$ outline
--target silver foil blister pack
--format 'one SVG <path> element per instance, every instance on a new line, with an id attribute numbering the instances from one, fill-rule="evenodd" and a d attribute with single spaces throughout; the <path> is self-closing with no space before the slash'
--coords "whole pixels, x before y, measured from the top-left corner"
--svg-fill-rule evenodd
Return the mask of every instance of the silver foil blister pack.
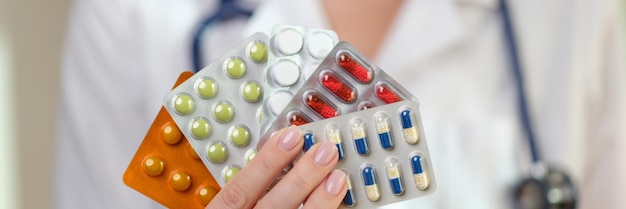
<path id="1" fill-rule="evenodd" d="M 431 194 L 437 189 L 432 163 L 418 108 L 418 103 L 414 101 L 402 101 L 391 104 L 375 107 L 365 110 L 351 113 L 299 126 L 304 133 L 305 152 L 314 144 L 324 141 L 332 141 L 338 149 L 339 161 L 335 168 L 341 170 L 348 175 L 348 190 L 341 207 L 374 208 Z"/>
<path id="2" fill-rule="evenodd" d="M 261 130 L 261 133 L 265 133 L 261 139 L 259 147 L 276 131 L 291 125 L 300 125 L 333 117 L 386 104 L 407 100 L 418 101 L 412 94 L 374 64 L 347 42 L 339 42 L 317 68 L 271 125 Z"/>
<path id="3" fill-rule="evenodd" d="M 262 110 L 263 86 L 261 75 L 266 66 L 269 52 L 269 38 L 264 33 L 256 33 L 231 50 L 223 57 L 204 68 L 166 95 L 163 101 L 165 107 L 200 158 L 221 187 L 256 155 L 256 147 L 259 137 L 260 123 L 260 115 Z"/>
<path id="4" fill-rule="evenodd" d="M 270 38 L 270 53 L 268 59 L 268 64 L 263 76 L 266 92 L 264 96 L 263 126 L 269 126 L 280 113 L 309 77 L 338 42 L 337 34 L 333 31 L 329 30 L 300 27 L 301 26 L 277 25 L 273 29 Z"/>

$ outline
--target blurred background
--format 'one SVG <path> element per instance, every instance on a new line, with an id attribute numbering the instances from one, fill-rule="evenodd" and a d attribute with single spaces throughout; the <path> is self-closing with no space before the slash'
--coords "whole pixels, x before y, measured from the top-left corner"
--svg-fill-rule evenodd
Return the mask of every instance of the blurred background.
<path id="1" fill-rule="evenodd" d="M 59 82 L 59 71 L 61 51 L 71 0 L 56 0 L 52 1 L 34 0 L 0 0 L 0 186 L 0 208 L 52 208 L 53 149 L 55 148 L 57 99 Z"/>
<path id="2" fill-rule="evenodd" d="M 0 0 L 0 188 L 0 208 L 52 208 L 52 177 L 57 119 L 60 57 L 66 28 L 70 0 L 45 1 L 41 0 Z"/>

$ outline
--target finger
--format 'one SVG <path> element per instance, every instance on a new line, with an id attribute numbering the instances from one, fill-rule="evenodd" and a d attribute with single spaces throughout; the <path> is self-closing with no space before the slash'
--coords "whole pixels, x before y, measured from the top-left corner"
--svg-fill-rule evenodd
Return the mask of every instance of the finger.
<path id="1" fill-rule="evenodd" d="M 258 208 L 297 208 L 304 200 L 323 180 L 332 170 L 337 163 L 338 159 L 337 149 L 332 141 L 326 141 L 314 146 L 300 158 L 292 170 L 287 173 L 274 188 L 267 193 L 257 204 Z"/>
<path id="2" fill-rule="evenodd" d="M 255 158 L 227 183 L 206 208 L 251 208 L 265 191 L 266 189 L 283 169 L 300 153 L 303 145 L 302 134 L 299 128 L 295 126 L 291 126 L 272 136 L 265 145 L 258 153 Z"/>
<path id="3" fill-rule="evenodd" d="M 339 170 L 334 170 L 328 175 L 324 181 L 316 187 L 314 191 L 310 194 L 308 198 L 304 204 L 303 209 L 331 208 L 338 208 L 344 197 L 346 193 L 347 189 L 346 177 L 345 173 Z"/>

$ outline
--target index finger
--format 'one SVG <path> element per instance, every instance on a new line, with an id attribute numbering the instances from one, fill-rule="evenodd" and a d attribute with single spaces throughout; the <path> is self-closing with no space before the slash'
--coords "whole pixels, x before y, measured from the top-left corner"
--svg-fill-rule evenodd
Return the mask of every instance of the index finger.
<path id="1" fill-rule="evenodd" d="M 301 147 L 303 146 L 302 133 L 298 127 L 291 126 L 273 135 L 260 150 L 253 160 L 228 182 L 209 204 L 206 208 L 250 208 L 255 205 L 260 196 L 265 192 L 267 188 L 288 164 L 292 162 L 297 155 L 301 152 Z"/>

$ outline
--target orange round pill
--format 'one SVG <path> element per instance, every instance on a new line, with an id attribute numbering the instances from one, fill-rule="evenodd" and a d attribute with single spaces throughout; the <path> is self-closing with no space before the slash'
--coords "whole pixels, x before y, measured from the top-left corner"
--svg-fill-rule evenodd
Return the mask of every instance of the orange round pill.
<path id="1" fill-rule="evenodd" d="M 191 183 L 191 177 L 185 172 L 175 172 L 170 175 L 170 183 L 173 189 L 181 192 L 186 190 L 190 187 Z"/>
<path id="2" fill-rule="evenodd" d="M 192 158 L 197 159 L 195 160 L 200 160 L 200 159 L 197 153 L 191 146 L 192 145 L 188 145 L 187 149 Z"/>
<path id="3" fill-rule="evenodd" d="M 204 186 L 206 187 L 200 187 L 197 191 L 196 193 L 199 200 L 202 205 L 202 206 L 206 206 L 215 196 L 218 192 L 214 187 L 208 187 Z"/>
<path id="4" fill-rule="evenodd" d="M 173 145 L 177 143 L 181 140 L 182 136 L 181 132 L 174 122 L 170 121 L 171 122 L 167 122 L 163 127 L 162 125 L 162 137 L 164 141 L 168 144 Z"/>
<path id="5" fill-rule="evenodd" d="M 144 172 L 148 175 L 151 176 L 157 176 L 161 174 L 163 172 L 164 168 L 164 164 L 163 160 L 159 157 L 155 156 L 151 156 L 151 157 L 146 158 L 143 163 Z"/>

